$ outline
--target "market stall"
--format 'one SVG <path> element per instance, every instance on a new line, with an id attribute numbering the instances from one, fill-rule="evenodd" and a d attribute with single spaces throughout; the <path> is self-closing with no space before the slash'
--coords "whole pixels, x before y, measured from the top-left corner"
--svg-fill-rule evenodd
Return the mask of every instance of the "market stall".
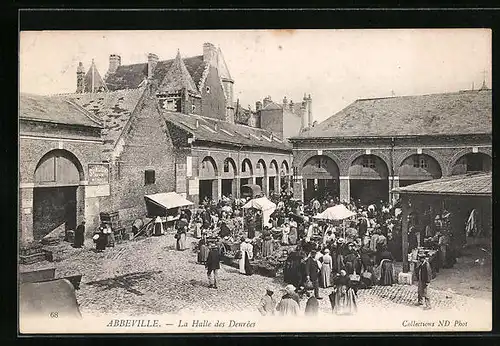
<path id="1" fill-rule="evenodd" d="M 147 233 L 159 235 L 164 233 L 170 229 L 174 229 L 176 221 L 180 219 L 180 209 L 183 207 L 189 207 L 194 204 L 176 192 L 170 192 L 166 193 L 160 193 L 144 196 L 147 212 L 147 217 L 152 219 L 136 234 Z"/>
<path id="2" fill-rule="evenodd" d="M 249 201 L 243 206 L 243 210 L 253 208 L 261 211 L 262 213 L 262 226 L 270 225 L 271 226 L 269 222 L 270 215 L 276 210 L 276 204 L 272 202 L 268 199 L 265 197 L 259 197 L 261 198 L 256 198 Z"/>
<path id="3" fill-rule="evenodd" d="M 434 261 L 435 271 L 439 270 L 439 266 L 443 264 L 443 260 L 436 260 L 440 255 L 444 258 L 442 251 L 444 247 L 431 238 L 427 238 L 409 255 L 409 229 L 411 225 L 419 223 L 412 221 L 411 215 L 420 215 L 423 209 L 430 206 L 434 213 L 428 217 L 433 221 L 434 215 L 445 214 L 446 216 L 449 240 L 444 250 L 455 256 L 460 254 L 460 250 L 467 242 L 469 237 L 480 237 L 482 241 L 491 243 L 491 219 L 492 197 L 491 191 L 492 177 L 491 173 L 478 172 L 447 177 L 415 184 L 404 187 L 393 189 L 392 193 L 399 195 L 402 212 L 402 240 L 403 262 L 403 276 L 411 272 L 411 265 L 419 253 L 426 255 L 429 259 Z M 471 214 L 477 215 L 478 220 L 474 226 L 476 234 L 467 234 L 470 224 Z"/>

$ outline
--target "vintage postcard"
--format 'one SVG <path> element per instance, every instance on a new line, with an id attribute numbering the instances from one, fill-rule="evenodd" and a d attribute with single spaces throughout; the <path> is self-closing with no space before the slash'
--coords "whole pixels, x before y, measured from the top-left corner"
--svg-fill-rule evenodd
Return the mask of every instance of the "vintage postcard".
<path id="1" fill-rule="evenodd" d="M 19 150 L 19 214 L 18 285 L 20 334 L 324 332 L 436 332 L 491 331 L 492 325 L 492 131 L 491 30 L 485 29 L 355 30 L 91 31 L 20 31 Z"/>

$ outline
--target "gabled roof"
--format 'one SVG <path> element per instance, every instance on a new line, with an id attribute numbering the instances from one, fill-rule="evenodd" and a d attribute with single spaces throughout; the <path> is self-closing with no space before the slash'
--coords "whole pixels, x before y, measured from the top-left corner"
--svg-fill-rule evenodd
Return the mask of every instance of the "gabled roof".
<path id="1" fill-rule="evenodd" d="M 423 182 L 399 188 L 393 189 L 393 192 L 404 194 L 421 194 L 444 195 L 455 195 L 478 196 L 491 196 L 492 192 L 492 173 L 469 173 L 464 175 L 457 175 Z"/>
<path id="2" fill-rule="evenodd" d="M 193 114 L 187 115 L 181 113 L 162 110 L 162 114 L 165 120 L 170 123 L 195 136 L 195 139 L 205 141 L 216 143 L 225 143 L 238 146 L 241 145 L 253 147 L 260 147 L 290 151 L 292 149 L 290 144 L 278 138 L 269 131 L 262 129 L 236 124 L 212 118 L 205 117 Z"/>
<path id="3" fill-rule="evenodd" d="M 109 74 L 106 79 L 106 83 L 110 91 L 111 90 L 136 89 L 147 77 L 147 63 L 139 63 L 141 64 L 123 65 L 119 66 L 115 73 Z M 203 56 L 201 55 L 182 59 L 196 86 L 199 86 L 205 67 L 205 63 L 203 61 Z M 171 59 L 169 60 L 159 61 L 156 66 L 153 73 L 153 80 L 157 81 L 159 85 L 163 80 L 167 72 L 172 65 L 175 59 Z"/>
<path id="4" fill-rule="evenodd" d="M 261 109 L 266 110 L 279 110 L 284 108 L 280 105 L 274 102 L 271 102 L 266 105 L 266 106 Z"/>
<path id="5" fill-rule="evenodd" d="M 164 78 L 159 86 L 159 92 L 172 93 L 176 92 L 184 88 L 188 91 L 198 94 L 198 89 L 194 82 L 192 77 L 188 71 L 186 66 L 181 58 L 179 51 L 174 61 L 166 73 Z"/>
<path id="6" fill-rule="evenodd" d="M 482 91 L 466 91 L 451 93 L 369 99 L 360 99 L 345 108 L 308 131 L 301 134 L 297 139 L 310 138 L 381 136 L 442 135 L 477 134 L 492 134 L 492 93 L 490 89 Z"/>
<path id="7" fill-rule="evenodd" d="M 219 74 L 222 79 L 230 80 L 232 81 L 233 80 L 231 76 L 228 68 L 220 48 L 218 48 L 217 57 L 217 67 Z"/>
<path id="8" fill-rule="evenodd" d="M 103 79 L 99 73 L 95 65 L 94 61 L 93 59 L 90 67 L 84 78 L 84 88 L 83 92 L 87 92 L 85 93 L 92 92 L 90 93 L 96 92 L 102 89 L 103 91 L 107 91 L 108 89 Z"/>
<path id="9" fill-rule="evenodd" d="M 125 127 L 128 123 L 134 110 L 137 106 L 146 88 L 138 88 L 140 89 L 125 90 L 97 93 L 71 94 L 58 96 L 59 98 L 69 100 L 85 109 L 101 119 L 105 128 L 102 133 L 104 138 L 104 152 L 109 152 L 113 150 Z"/>
<path id="10" fill-rule="evenodd" d="M 32 120 L 62 124 L 76 125 L 99 128 L 102 128 L 103 124 L 99 119 L 93 116 L 87 111 L 81 108 L 77 105 L 63 98 L 51 96 L 26 94 L 20 93 L 19 114 L 20 119 Z"/>

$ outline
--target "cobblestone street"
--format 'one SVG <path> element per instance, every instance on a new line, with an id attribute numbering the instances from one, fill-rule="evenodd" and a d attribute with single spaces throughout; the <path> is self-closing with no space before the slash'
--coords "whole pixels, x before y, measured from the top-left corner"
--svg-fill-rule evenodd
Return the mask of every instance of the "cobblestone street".
<path id="1" fill-rule="evenodd" d="M 284 287 L 282 276 L 270 278 L 257 275 L 249 276 L 240 275 L 237 269 L 221 264 L 218 290 L 208 288 L 205 267 L 196 263 L 196 255 L 191 249 L 181 252 L 175 250 L 175 240 L 172 234 L 160 237 L 155 237 L 122 243 L 101 253 L 94 253 L 92 241 L 86 243 L 86 249 L 73 249 L 67 242 L 53 247 L 55 263 L 43 262 L 27 266 L 21 266 L 21 271 L 56 266 L 56 278 L 72 275 L 83 275 L 80 289 L 75 292 L 83 315 L 96 315 L 112 313 L 122 313 L 132 315 L 176 313 L 246 311 L 255 310 L 268 285 L 275 287 L 277 298 L 281 296 L 280 289 Z M 417 286 L 394 285 L 390 287 L 378 287 L 358 292 L 358 309 L 405 309 L 420 310 L 414 304 L 417 298 Z M 454 309 L 467 310 L 489 301 L 472 298 L 429 288 L 434 309 Z M 332 289 L 321 289 L 320 309 L 327 314 L 330 310 L 328 295 Z M 196 240 L 188 237 L 188 245 Z M 305 300 L 300 306 L 305 307 Z"/>

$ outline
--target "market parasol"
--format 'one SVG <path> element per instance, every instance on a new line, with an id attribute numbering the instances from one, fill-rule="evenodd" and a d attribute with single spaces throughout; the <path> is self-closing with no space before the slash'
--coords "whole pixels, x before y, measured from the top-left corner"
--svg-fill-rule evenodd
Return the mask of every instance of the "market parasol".
<path id="1" fill-rule="evenodd" d="M 265 197 L 259 197 L 261 198 L 256 198 L 251 200 L 244 205 L 242 209 L 247 209 L 252 208 L 257 209 L 262 211 L 263 219 L 262 217 L 263 225 L 265 225 L 269 224 L 269 218 L 272 213 L 276 210 L 276 204 L 270 201 L 270 200 Z"/>
<path id="2" fill-rule="evenodd" d="M 316 219 L 333 220 L 342 220 L 347 219 L 356 215 L 358 215 L 346 208 L 343 204 L 340 204 L 335 206 L 328 208 L 324 211 L 312 217 Z"/>

